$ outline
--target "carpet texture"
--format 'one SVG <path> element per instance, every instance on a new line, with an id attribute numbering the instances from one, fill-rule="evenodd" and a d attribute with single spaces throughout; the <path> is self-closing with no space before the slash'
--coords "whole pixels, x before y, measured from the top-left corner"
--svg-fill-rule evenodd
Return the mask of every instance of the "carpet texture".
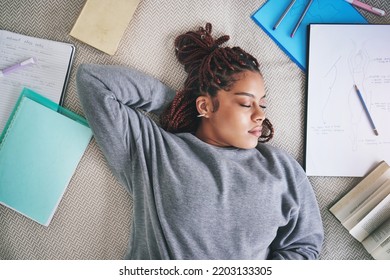
<path id="1" fill-rule="evenodd" d="M 159 0 L 141 0 L 115 54 L 110 56 L 72 38 L 69 33 L 86 0 L 45 0 L 37 1 L 3 0 L 0 3 L 0 29 L 21 33 L 26 35 L 73 43 L 76 47 L 76 53 L 64 105 L 79 114 L 83 114 L 77 95 L 75 81 L 76 70 L 81 63 L 115 64 L 134 67 L 154 76 L 175 89 L 180 89 L 186 76 L 174 55 L 173 41 L 178 34 L 212 22 L 214 36 L 229 34 L 231 38 L 227 45 L 231 46 L 238 45 L 258 58 L 265 79 L 268 103 L 267 113 L 274 125 L 276 132 L 272 144 L 285 150 L 302 164 L 304 156 L 305 116 L 305 96 L 306 76 L 249 17 L 266 1 L 216 0 L 212 1 L 200 0 L 167 1 Z M 95 141 L 92 140 L 77 169 L 49 227 L 44 227 L 0 205 L 0 259 L 122 259 L 126 251 L 132 219 L 132 197 L 121 187 L 108 168 L 105 160 Z M 354 240 L 330 213 L 328 208 L 358 182 L 361 178 L 341 178 L 309 177 L 314 189 L 319 203 L 324 224 L 325 238 L 321 259 L 372 259 L 361 244 Z M 390 23 L 390 16 L 380 17 L 362 11 L 370 23 Z M 390 12 L 390 5 L 387 1 L 367 0 L 367 2 Z"/>

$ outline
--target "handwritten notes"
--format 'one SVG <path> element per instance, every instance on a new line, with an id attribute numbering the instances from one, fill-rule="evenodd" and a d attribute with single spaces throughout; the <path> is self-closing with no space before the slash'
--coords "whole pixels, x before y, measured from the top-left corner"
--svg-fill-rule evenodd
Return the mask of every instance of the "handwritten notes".
<path id="1" fill-rule="evenodd" d="M 307 119 L 306 171 L 308 175 L 317 176 L 346 176 L 359 177 L 363 176 L 381 160 L 390 161 L 390 48 L 390 25 L 336 25 L 316 24 L 310 26 Z M 355 83 L 359 89 L 361 93 L 378 131 L 379 135 L 375 135 L 354 88 Z"/>
<path id="2" fill-rule="evenodd" d="M 3 129 L 23 88 L 26 87 L 32 89 L 57 103 L 61 100 L 62 94 L 65 89 L 74 51 L 74 46 L 70 44 L 38 38 L 23 35 L 3 30 L 0 30 L 0 70 L 11 66 L 31 57 L 36 58 L 36 64 L 27 66 L 19 70 L 13 72 L 0 79 L 0 134 Z"/>

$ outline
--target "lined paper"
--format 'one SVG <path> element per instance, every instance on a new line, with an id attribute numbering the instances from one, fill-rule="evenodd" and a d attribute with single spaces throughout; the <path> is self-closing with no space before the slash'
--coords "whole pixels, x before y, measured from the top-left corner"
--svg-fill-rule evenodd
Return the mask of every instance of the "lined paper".
<path id="1" fill-rule="evenodd" d="M 3 30 L 0 30 L 0 69 L 6 68 L 32 57 L 36 58 L 36 63 L 17 70 L 1 78 L 0 79 L 0 132 L 2 131 L 11 113 L 22 90 L 25 86 L 41 94 L 56 103 L 60 102 L 62 93 L 65 87 L 74 51 L 74 46 L 66 43 L 49 40 L 27 36 Z"/>

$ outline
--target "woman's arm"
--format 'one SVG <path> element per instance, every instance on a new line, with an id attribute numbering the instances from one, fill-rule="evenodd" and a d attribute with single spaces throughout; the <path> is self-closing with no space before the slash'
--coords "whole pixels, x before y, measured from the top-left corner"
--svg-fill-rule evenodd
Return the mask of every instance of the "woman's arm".
<path id="1" fill-rule="evenodd" d="M 129 185 L 125 176 L 125 170 L 130 168 L 130 164 L 131 156 L 141 135 L 142 127 L 147 125 L 151 122 L 144 114 L 140 113 L 137 109 L 153 113 L 159 115 L 171 101 L 175 95 L 174 91 L 166 86 L 156 79 L 133 69 L 117 66 L 89 65 L 84 64 L 79 67 L 77 74 L 77 87 L 80 100 L 87 119 L 94 133 L 96 139 L 115 175 L 127 186 Z"/>
<path id="2" fill-rule="evenodd" d="M 306 177 L 302 181 L 298 186 L 292 195 L 297 203 L 297 207 L 293 207 L 297 210 L 285 209 L 287 217 L 289 214 L 289 221 L 284 227 L 280 227 L 276 237 L 272 244 L 269 259 L 318 259 L 322 247 L 323 239 L 323 229 L 322 222 L 316 199 L 310 183 Z"/>

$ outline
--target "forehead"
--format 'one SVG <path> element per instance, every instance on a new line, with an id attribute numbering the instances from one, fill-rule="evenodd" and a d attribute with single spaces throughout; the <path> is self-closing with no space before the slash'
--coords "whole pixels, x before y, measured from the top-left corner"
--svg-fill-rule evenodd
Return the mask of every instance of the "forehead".
<path id="1" fill-rule="evenodd" d="M 256 99 L 260 99 L 264 97 L 265 95 L 265 90 L 263 77 L 259 72 L 245 71 L 241 73 L 236 75 L 235 76 L 236 81 L 232 84 L 230 88 L 227 92 L 232 93 L 231 96 L 238 96 L 233 93 L 247 93 L 254 96 Z"/>

